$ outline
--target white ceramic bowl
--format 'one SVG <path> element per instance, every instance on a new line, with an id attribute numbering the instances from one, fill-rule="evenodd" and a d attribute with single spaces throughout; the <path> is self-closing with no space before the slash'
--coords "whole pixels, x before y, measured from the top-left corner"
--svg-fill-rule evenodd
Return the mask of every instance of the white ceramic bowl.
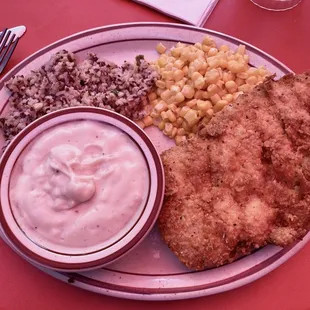
<path id="1" fill-rule="evenodd" d="M 160 211 L 164 194 L 164 174 L 160 157 L 155 148 L 145 133 L 132 121 L 116 113 L 104 109 L 89 107 L 75 107 L 54 112 L 40 118 L 29 125 L 14 138 L 2 156 L 0 164 L 1 203 L 0 214 L 0 223 L 3 232 L 14 249 L 21 255 L 30 261 L 44 267 L 50 268 L 56 270 L 69 272 L 90 270 L 101 267 L 114 261 L 128 252 L 141 242 L 154 225 Z M 79 120 L 92 120 L 102 122 L 116 127 L 123 131 L 135 142 L 145 157 L 149 172 L 149 192 L 144 208 L 124 233 L 114 242 L 100 248 L 94 251 L 83 251 L 73 254 L 69 251 L 54 251 L 39 244 L 33 242 L 20 227 L 14 216 L 10 200 L 10 182 L 12 171 L 17 160 L 27 145 L 43 132 L 54 126 L 71 121 L 76 121 Z"/>

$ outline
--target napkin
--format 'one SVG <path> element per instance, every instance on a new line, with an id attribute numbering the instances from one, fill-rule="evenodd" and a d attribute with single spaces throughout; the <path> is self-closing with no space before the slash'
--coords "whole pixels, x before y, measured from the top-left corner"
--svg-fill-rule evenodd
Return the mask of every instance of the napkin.
<path id="1" fill-rule="evenodd" d="M 171 16 L 184 22 L 190 24 L 198 26 L 203 26 L 219 0 L 132 0 L 134 1 L 159 11 L 167 15 Z"/>

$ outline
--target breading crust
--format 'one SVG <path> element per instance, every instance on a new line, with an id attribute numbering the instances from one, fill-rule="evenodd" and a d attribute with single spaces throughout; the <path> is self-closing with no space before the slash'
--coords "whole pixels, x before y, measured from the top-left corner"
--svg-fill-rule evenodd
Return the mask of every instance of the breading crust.
<path id="1" fill-rule="evenodd" d="M 290 74 L 277 81 L 270 79 L 256 88 L 250 93 L 242 96 L 232 105 L 228 106 L 214 117 L 211 122 L 200 130 L 200 138 L 180 146 L 176 146 L 162 154 L 166 177 L 166 187 L 165 202 L 159 218 L 159 226 L 163 239 L 185 265 L 192 269 L 201 269 L 219 266 L 251 253 L 254 249 L 270 244 L 286 246 L 303 237 L 310 228 L 310 73 L 297 76 Z"/>

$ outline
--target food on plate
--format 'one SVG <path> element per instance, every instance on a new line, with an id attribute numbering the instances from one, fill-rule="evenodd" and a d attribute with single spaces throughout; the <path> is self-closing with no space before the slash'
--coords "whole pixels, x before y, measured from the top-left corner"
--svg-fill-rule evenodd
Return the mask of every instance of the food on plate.
<path id="1" fill-rule="evenodd" d="M 148 96 L 153 106 L 153 110 L 145 125 L 154 123 L 167 136 L 175 139 L 177 144 L 196 135 L 200 124 L 207 124 L 214 115 L 227 105 L 232 103 L 240 94 L 248 92 L 256 85 L 262 82 L 269 73 L 264 67 L 256 68 L 250 66 L 248 56 L 244 45 L 240 45 L 236 51 L 231 50 L 228 46 L 224 45 L 217 47 L 215 41 L 207 36 L 202 42 L 191 45 L 179 43 L 166 54 L 166 48 L 162 43 L 158 44 L 157 50 L 161 55 L 154 65 L 161 76 L 156 82 L 157 90 Z"/>
<path id="2" fill-rule="evenodd" d="M 9 194 L 12 211 L 19 226 L 31 240 L 42 246 L 58 251 L 75 248 L 92 249 L 92 247 L 102 245 L 117 240 L 127 232 L 139 218 L 145 206 L 149 189 L 149 178 L 148 165 L 139 147 L 128 135 L 116 127 L 100 122 L 88 120 L 80 120 L 59 124 L 41 133 L 23 150 L 14 167 L 10 184 Z"/>
<path id="3" fill-rule="evenodd" d="M 163 153 L 162 157 L 166 175 L 166 190 L 164 206 L 159 218 L 159 225 L 163 239 L 183 263 L 190 268 L 199 270 L 210 267 L 215 267 L 231 262 L 267 244 L 287 246 L 303 238 L 310 228 L 310 72 L 299 75 L 288 74 L 276 82 L 270 78 L 250 92 L 238 97 L 234 104 L 230 104 L 214 116 L 207 125 L 202 125 L 199 129 L 199 137 L 181 145 L 172 148 Z"/>
<path id="4" fill-rule="evenodd" d="M 32 72 L 25 76 L 20 75 L 13 78 L 7 83 L 7 87 L 12 93 L 9 102 L 9 112 L 0 120 L 6 141 L 10 140 L 27 125 L 44 114 L 64 108 L 74 106 L 92 106 L 109 109 L 135 120 L 141 119 L 150 112 L 145 111 L 148 104 L 147 96 L 154 85 L 158 75 L 149 63 L 140 55 L 136 57 L 136 64 L 132 64 L 126 61 L 120 66 L 105 60 L 99 60 L 96 55 L 90 54 L 87 59 L 79 62 L 74 54 L 63 50 L 52 56 L 50 60 L 38 70 Z"/>

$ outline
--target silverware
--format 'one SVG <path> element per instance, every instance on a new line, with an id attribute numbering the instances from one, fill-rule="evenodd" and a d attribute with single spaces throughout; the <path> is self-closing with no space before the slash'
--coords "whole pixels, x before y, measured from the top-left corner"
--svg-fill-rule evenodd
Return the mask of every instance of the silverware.
<path id="1" fill-rule="evenodd" d="M 14 33 L 12 33 L 12 31 L 5 28 L 2 32 L 0 36 L 0 74 L 1 74 L 7 64 L 13 53 L 19 40 L 19 37 Z"/>

